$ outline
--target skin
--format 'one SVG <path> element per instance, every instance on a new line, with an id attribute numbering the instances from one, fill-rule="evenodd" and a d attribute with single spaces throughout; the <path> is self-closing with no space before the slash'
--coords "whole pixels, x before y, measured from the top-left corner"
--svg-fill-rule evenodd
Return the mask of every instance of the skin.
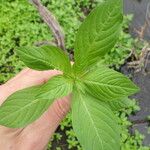
<path id="1" fill-rule="evenodd" d="M 0 126 L 0 150 L 46 150 L 47 145 L 50 139 L 57 128 L 70 109 L 70 96 L 69 96 L 64 97 L 64 98 L 56 100 L 49 108 L 41 117 L 31 124 L 24 128 L 18 129 L 13 129 L 7 128 L 3 126 Z M 27 68 L 22 71 L 16 76 L 7 82 L 3 85 L 0 86 L 0 105 L 6 100 L 8 96 L 17 91 L 32 86 L 44 84 L 46 82 L 52 77 L 56 75 L 61 74 L 61 72 L 55 70 L 45 71 L 37 71 L 30 69 Z"/>

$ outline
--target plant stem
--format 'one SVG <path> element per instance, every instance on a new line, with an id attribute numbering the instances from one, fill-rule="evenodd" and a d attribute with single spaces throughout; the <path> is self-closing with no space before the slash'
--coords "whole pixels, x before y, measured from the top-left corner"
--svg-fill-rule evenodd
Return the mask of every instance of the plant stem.
<path id="1" fill-rule="evenodd" d="M 47 24 L 52 31 L 55 39 L 55 41 L 58 47 L 59 47 L 65 51 L 66 51 L 65 46 L 64 33 L 63 35 L 62 30 L 60 26 L 60 25 L 51 12 L 44 6 L 43 5 L 40 0 L 31 0 L 36 7 L 45 23 Z"/>

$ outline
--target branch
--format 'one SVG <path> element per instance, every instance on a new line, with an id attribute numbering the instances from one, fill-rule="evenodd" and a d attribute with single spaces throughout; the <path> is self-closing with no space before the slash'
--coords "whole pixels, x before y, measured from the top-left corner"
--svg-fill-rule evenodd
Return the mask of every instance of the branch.
<path id="1" fill-rule="evenodd" d="M 56 45 L 57 45 L 65 51 L 64 36 L 61 29 L 60 24 L 58 22 L 49 10 L 44 6 L 42 4 L 40 0 L 31 0 L 32 2 L 36 7 L 45 23 L 47 24 L 52 31 L 55 39 Z"/>

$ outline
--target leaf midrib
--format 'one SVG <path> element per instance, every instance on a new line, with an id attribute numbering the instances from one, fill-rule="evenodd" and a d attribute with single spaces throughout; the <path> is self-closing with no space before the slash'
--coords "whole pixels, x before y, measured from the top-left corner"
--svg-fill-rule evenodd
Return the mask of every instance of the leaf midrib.
<path id="1" fill-rule="evenodd" d="M 100 137 L 98 133 L 98 131 L 95 125 L 91 115 L 90 114 L 85 102 L 84 103 L 84 98 L 83 100 L 81 96 L 81 98 L 82 99 L 81 102 L 82 102 L 84 107 L 85 107 L 85 111 L 86 110 L 89 117 L 94 128 L 96 132 L 96 136 L 97 136 L 101 144 L 102 148 L 102 150 L 104 150 L 103 146 L 102 142 L 103 143 L 101 138 Z"/>
<path id="2" fill-rule="evenodd" d="M 123 89 L 121 88 L 125 89 L 129 89 L 134 91 L 133 88 L 127 88 L 123 86 L 124 87 L 121 86 L 108 84 L 106 83 L 100 83 L 95 81 L 85 80 L 83 81 L 86 83 L 88 83 L 102 86 L 107 86 L 112 88 L 113 87 Z"/>
<path id="3" fill-rule="evenodd" d="M 104 30 L 102 29 L 106 26 L 105 25 L 107 22 L 111 17 L 110 18 L 111 14 L 113 13 L 117 6 L 116 5 L 112 11 L 112 13 L 110 13 L 110 11 L 108 17 L 103 24 L 101 24 L 102 27 L 101 28 L 97 34 L 98 34 Z M 90 45 L 87 51 L 87 54 L 85 55 L 89 55 L 89 53 L 91 49 L 92 46 L 93 48 L 93 44 L 94 44 L 96 39 L 97 39 L 96 35 L 95 38 L 94 38 L 92 43 L 88 44 Z"/>
<path id="4" fill-rule="evenodd" d="M 23 51 L 17 50 L 20 51 L 22 54 L 23 52 L 25 56 L 26 55 L 26 56 L 36 60 L 38 60 L 46 64 L 50 67 L 56 68 L 57 70 L 57 67 L 52 64 L 51 64 L 47 61 L 45 61 L 39 57 L 36 57 L 36 58 L 31 55 L 30 55 L 27 53 L 26 53 Z"/>
<path id="5" fill-rule="evenodd" d="M 8 118 L 13 115 L 17 113 L 22 111 L 28 107 L 31 107 L 32 105 L 37 103 L 40 99 L 36 99 L 34 100 L 30 103 L 29 103 L 23 107 L 20 107 L 22 108 L 15 111 L 15 112 L 10 114 L 10 115 L 7 116 L 2 119 L 0 119 L 2 121 L 7 118 Z"/>

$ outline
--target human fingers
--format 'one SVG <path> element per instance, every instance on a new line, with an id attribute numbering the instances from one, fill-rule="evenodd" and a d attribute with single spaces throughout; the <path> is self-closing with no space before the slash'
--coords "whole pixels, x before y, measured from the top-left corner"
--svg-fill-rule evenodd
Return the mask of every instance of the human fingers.
<path id="1" fill-rule="evenodd" d="M 56 75 L 61 74 L 61 72 L 56 70 L 41 71 L 37 71 L 30 69 L 28 69 L 28 68 L 24 70 L 20 72 L 20 73 L 10 80 L 3 85 L 0 86 L 0 104 L 2 104 L 8 96 L 9 96 L 13 93 L 19 90 L 29 87 L 42 84 L 46 82 L 52 77 Z"/>

